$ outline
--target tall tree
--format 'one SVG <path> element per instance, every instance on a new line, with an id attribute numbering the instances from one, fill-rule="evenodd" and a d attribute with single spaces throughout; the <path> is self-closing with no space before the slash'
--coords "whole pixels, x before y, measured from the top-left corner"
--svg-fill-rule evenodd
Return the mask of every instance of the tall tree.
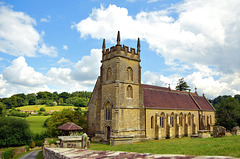
<path id="1" fill-rule="evenodd" d="M 215 106 L 216 110 L 216 124 L 219 125 L 224 126 L 227 130 L 231 130 L 234 126 L 236 126 L 240 125 L 240 105 L 237 99 L 235 99 L 232 97 L 226 97 L 228 98 L 220 97 L 222 98 L 220 102 Z"/>
<path id="2" fill-rule="evenodd" d="M 184 78 L 180 78 L 182 79 L 179 79 L 178 84 L 177 82 L 176 90 L 183 91 L 190 90 L 188 84 L 187 86 L 187 82 L 184 81 Z"/>

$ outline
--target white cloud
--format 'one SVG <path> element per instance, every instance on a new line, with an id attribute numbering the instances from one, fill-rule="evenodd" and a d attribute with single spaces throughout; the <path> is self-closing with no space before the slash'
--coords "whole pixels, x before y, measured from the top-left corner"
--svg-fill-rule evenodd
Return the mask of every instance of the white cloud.
<path id="1" fill-rule="evenodd" d="M 67 45 L 63 45 L 63 49 L 62 47 L 63 50 L 68 50 L 68 46 Z"/>
<path id="2" fill-rule="evenodd" d="M 5 6 L 0 4 L 0 52 L 6 53 L 10 55 L 19 56 L 25 56 L 34 57 L 38 51 L 41 53 L 52 56 L 52 55 L 56 56 L 57 54 L 56 48 L 52 46 L 48 47 L 45 44 L 42 38 L 43 35 L 44 37 L 44 31 L 42 35 L 41 36 L 38 32 L 34 27 L 36 25 L 36 21 L 28 15 L 26 13 L 13 11 L 11 7 Z"/>
<path id="3" fill-rule="evenodd" d="M 68 59 L 66 59 L 63 57 L 58 61 L 57 62 L 58 64 L 69 63 L 70 63 L 72 62 Z"/>
<path id="4" fill-rule="evenodd" d="M 75 64 L 72 74 L 73 79 L 81 81 L 95 81 L 97 78 L 99 76 L 101 63 L 100 64 L 102 54 L 101 53 L 101 49 L 92 49 L 91 52 L 90 56 L 86 56 L 82 57 L 82 59 Z"/>
<path id="5" fill-rule="evenodd" d="M 159 1 L 157 0 L 148 0 L 147 3 L 153 3 Z"/>
<path id="6" fill-rule="evenodd" d="M 132 3 L 138 1 L 136 0 L 126 0 L 127 2 L 131 2 Z"/>
<path id="7" fill-rule="evenodd" d="M 40 21 L 41 22 L 49 22 L 49 20 L 45 18 L 41 18 Z"/>
<path id="8" fill-rule="evenodd" d="M 41 17 L 40 22 L 50 22 L 51 16 L 47 16 L 47 18 L 42 18 Z"/>
<path id="9" fill-rule="evenodd" d="M 36 21 L 26 14 L 22 12 L 15 12 L 11 9 L 5 6 L 0 6 L 0 51 L 12 55 L 18 56 L 22 55 L 31 56 L 35 56 L 35 52 L 37 51 L 38 42 L 40 39 L 40 37 L 39 33 L 35 30 L 33 26 L 36 25 Z"/>
<path id="10" fill-rule="evenodd" d="M 216 66 L 221 72 L 240 71 L 240 64 L 238 56 L 239 45 L 240 41 L 238 37 L 240 36 L 240 23 L 239 19 L 240 15 L 240 10 L 236 7 L 240 5 L 240 1 L 221 1 L 221 3 L 216 0 L 211 1 L 189 0 L 179 5 L 171 7 L 171 12 L 168 10 L 163 10 L 151 12 L 141 12 L 137 14 L 135 18 L 128 15 L 128 9 L 119 7 L 115 5 L 111 5 L 107 8 L 102 7 L 97 9 L 93 9 L 92 14 L 87 18 L 81 21 L 73 26 L 81 33 L 81 37 L 85 37 L 89 35 L 93 38 L 101 39 L 104 38 L 111 41 L 115 41 L 117 30 L 121 30 L 122 39 L 135 39 L 139 36 L 148 43 L 149 43 L 150 47 L 165 58 L 167 64 L 180 62 L 193 63 Z M 177 20 L 169 15 L 173 11 L 173 7 L 179 16 Z"/>
<path id="11" fill-rule="evenodd" d="M 148 12 L 142 11 L 138 13 L 135 17 L 128 15 L 128 9 L 110 5 L 106 8 L 103 7 L 93 10 L 89 17 L 72 26 L 76 28 L 80 33 L 81 37 L 84 38 L 89 36 L 93 38 L 100 39 L 106 38 L 107 41 L 115 42 L 117 30 L 121 30 L 121 39 L 132 39 L 136 40 L 138 36 L 144 41 L 148 43 L 151 49 L 165 58 L 165 63 L 173 69 L 178 71 L 179 78 L 183 74 L 185 69 L 192 73 L 185 79 L 193 80 L 188 82 L 193 85 L 199 84 L 199 90 L 210 96 L 215 96 L 219 94 L 232 94 L 240 91 L 240 88 L 236 85 L 239 84 L 240 64 L 239 52 L 240 48 L 240 31 L 240 11 L 238 6 L 240 6 L 240 1 L 231 0 L 229 1 L 222 1 L 214 0 L 210 1 L 194 0 L 188 0 L 176 5 L 173 5 L 165 10 L 153 11 Z M 157 75 L 157 79 L 151 82 L 160 83 L 166 85 L 166 79 L 170 80 L 176 76 L 168 76 L 168 77 Z M 145 72 L 145 78 L 146 77 L 149 72 Z M 150 77 L 147 81 L 151 83 Z M 171 16 L 172 13 L 177 16 Z"/>
<path id="12" fill-rule="evenodd" d="M 4 69 L 2 73 L 3 77 L 8 83 L 21 85 L 26 86 L 35 86 L 42 85 L 46 83 L 46 77 L 42 76 L 44 75 L 40 73 L 35 71 L 34 68 L 30 67 L 26 62 L 24 57 L 20 56 L 22 57 L 16 58 L 18 59 L 13 60 L 12 65 L 11 65 L 5 69 Z"/>
<path id="13" fill-rule="evenodd" d="M 35 93 L 41 91 L 46 91 L 55 92 L 53 91 L 61 92 L 65 91 L 69 92 L 80 91 L 91 91 L 94 85 L 99 74 L 100 63 L 101 55 L 101 49 L 92 49 L 90 56 L 85 56 L 79 61 L 75 64 L 73 70 L 69 68 L 54 67 L 50 68 L 45 75 L 39 72 L 35 71 L 33 67 L 29 67 L 24 57 L 19 57 L 12 61 L 12 64 L 5 69 L 3 71 L 0 75 L 0 97 L 8 97 L 14 94 L 19 93 Z M 60 64 L 71 62 L 68 59 L 62 58 L 57 62 Z"/>
<path id="14" fill-rule="evenodd" d="M 43 43 L 39 49 L 39 53 L 50 56 L 55 57 L 58 55 L 58 52 L 56 47 L 52 46 L 49 47 L 45 45 L 47 44 Z"/>

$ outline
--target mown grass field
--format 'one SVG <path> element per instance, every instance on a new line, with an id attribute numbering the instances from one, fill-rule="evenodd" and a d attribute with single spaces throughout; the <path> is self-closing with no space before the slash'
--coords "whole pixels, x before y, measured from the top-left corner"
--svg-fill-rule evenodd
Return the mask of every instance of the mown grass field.
<path id="1" fill-rule="evenodd" d="M 78 108 L 74 106 L 53 106 L 39 105 L 29 105 L 27 106 L 17 107 L 17 109 L 24 110 L 28 110 L 32 111 L 36 110 L 37 111 L 42 107 L 44 107 L 48 113 L 50 110 L 54 110 L 58 111 L 64 109 Z M 84 109 L 86 108 L 82 108 L 80 109 Z"/>
<path id="2" fill-rule="evenodd" d="M 40 134 L 43 130 L 44 132 L 46 128 L 44 127 L 44 123 L 46 119 L 50 117 L 51 116 L 30 116 L 25 118 L 30 125 L 30 128 L 33 133 L 38 133 Z"/>
<path id="3" fill-rule="evenodd" d="M 121 151 L 134 152 L 144 153 L 163 154 L 175 154 L 194 155 L 198 156 L 202 155 L 213 156 L 227 156 L 240 157 L 240 136 L 225 136 L 227 137 L 219 138 L 206 138 L 204 139 L 200 138 L 192 139 L 188 138 L 174 139 L 152 140 L 151 141 L 141 142 L 135 143 L 131 145 L 124 145 L 112 146 L 104 144 L 92 144 L 90 149 L 97 150 Z"/>

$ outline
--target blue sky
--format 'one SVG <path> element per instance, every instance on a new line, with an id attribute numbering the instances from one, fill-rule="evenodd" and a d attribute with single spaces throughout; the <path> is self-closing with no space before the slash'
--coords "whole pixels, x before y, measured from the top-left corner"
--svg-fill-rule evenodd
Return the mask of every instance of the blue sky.
<path id="1" fill-rule="evenodd" d="M 174 89 L 179 79 L 183 76 L 193 91 L 196 86 L 200 95 L 204 93 L 209 98 L 213 98 L 223 94 L 234 95 L 240 93 L 240 60 L 239 55 L 240 45 L 240 2 L 232 0 L 228 1 L 222 0 L 180 0 L 176 1 L 160 0 L 124 0 L 120 1 L 98 0 L 83 1 L 79 0 L 33 0 L 0 1 L 0 97 L 8 97 L 17 93 L 29 93 L 43 91 L 71 92 L 84 90 L 91 91 L 99 74 L 101 55 L 102 39 L 105 37 L 107 48 L 116 44 L 117 31 L 121 31 L 121 43 L 136 48 L 138 36 L 141 40 L 141 49 L 142 83 L 163 86 L 170 84 Z"/>

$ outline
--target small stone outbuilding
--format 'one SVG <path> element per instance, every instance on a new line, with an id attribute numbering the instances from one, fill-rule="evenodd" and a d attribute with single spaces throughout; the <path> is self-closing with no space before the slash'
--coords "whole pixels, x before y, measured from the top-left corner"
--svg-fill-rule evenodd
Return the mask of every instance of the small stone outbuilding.
<path id="1" fill-rule="evenodd" d="M 83 128 L 73 123 L 67 123 L 57 128 L 62 130 L 63 130 L 63 131 L 62 135 L 69 136 L 69 135 L 72 136 L 77 136 L 77 134 L 80 130 L 84 129 Z"/>

